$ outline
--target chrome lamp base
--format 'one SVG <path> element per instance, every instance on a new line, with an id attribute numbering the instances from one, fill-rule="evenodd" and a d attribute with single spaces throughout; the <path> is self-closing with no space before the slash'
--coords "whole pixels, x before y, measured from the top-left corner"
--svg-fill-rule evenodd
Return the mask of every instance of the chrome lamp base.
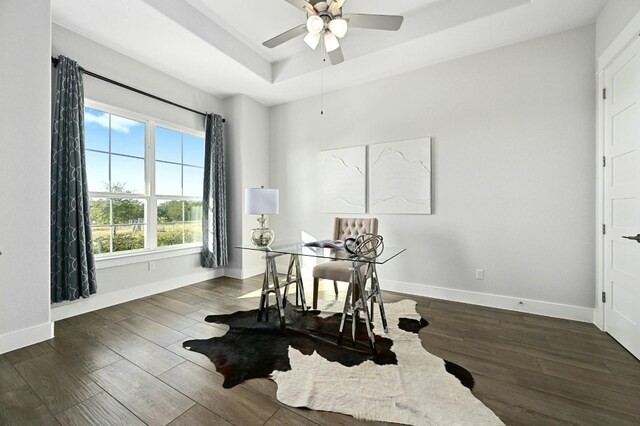
<path id="1" fill-rule="evenodd" d="M 273 242 L 275 235 L 273 230 L 265 226 L 267 219 L 262 214 L 261 217 L 257 219 L 260 225 L 259 227 L 251 230 L 250 237 L 253 244 L 257 247 L 267 247 Z"/>

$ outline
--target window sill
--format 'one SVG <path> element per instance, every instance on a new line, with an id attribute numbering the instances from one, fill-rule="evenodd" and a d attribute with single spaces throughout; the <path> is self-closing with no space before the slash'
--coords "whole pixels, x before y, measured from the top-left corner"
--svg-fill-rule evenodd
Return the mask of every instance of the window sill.
<path id="1" fill-rule="evenodd" d="M 148 249 L 125 253 L 117 254 L 119 253 L 105 255 L 103 256 L 99 255 L 95 257 L 96 270 L 126 265 L 146 262 L 195 254 L 200 253 L 203 247 L 199 244 L 185 246 L 166 248 Z"/>

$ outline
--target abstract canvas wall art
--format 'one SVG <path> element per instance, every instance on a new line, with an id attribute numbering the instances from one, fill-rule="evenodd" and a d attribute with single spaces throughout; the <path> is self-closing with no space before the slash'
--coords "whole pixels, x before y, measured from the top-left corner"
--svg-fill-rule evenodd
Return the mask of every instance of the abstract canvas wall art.
<path id="1" fill-rule="evenodd" d="M 347 148 L 321 151 L 319 160 L 318 177 L 320 189 L 320 208 L 323 213 L 366 213 L 366 146 L 360 146 Z"/>
<path id="2" fill-rule="evenodd" d="M 370 175 L 369 188 L 370 213 L 405 214 L 431 214 L 431 138 L 422 138 L 370 145 L 369 152 L 369 171 Z"/>

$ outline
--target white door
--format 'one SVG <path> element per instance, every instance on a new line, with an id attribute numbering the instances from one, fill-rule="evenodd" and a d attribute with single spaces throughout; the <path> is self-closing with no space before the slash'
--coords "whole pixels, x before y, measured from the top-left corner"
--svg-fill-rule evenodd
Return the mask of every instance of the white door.
<path id="1" fill-rule="evenodd" d="M 606 163 L 605 169 L 605 221 L 606 227 L 604 252 L 605 256 L 605 289 L 606 293 L 605 314 L 605 326 L 607 331 L 633 354 L 640 359 L 640 240 L 640 183 L 640 39 L 637 38 L 612 64 L 605 69 L 605 85 L 606 89 L 604 135 Z"/>

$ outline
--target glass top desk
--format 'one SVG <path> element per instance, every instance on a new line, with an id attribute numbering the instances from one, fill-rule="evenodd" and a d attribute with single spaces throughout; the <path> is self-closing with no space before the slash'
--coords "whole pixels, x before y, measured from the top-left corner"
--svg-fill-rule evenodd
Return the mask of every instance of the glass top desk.
<path id="1" fill-rule="evenodd" d="M 258 313 L 258 321 L 262 321 L 263 313 L 268 315 L 269 299 L 269 294 L 274 293 L 280 321 L 281 327 L 286 327 L 284 309 L 287 303 L 287 295 L 290 284 L 295 284 L 296 290 L 296 306 L 299 300 L 303 310 L 308 310 L 306 302 L 301 274 L 300 256 L 311 257 L 344 262 L 349 262 L 350 279 L 344 306 L 340 328 L 340 344 L 347 316 L 352 316 L 352 340 L 355 341 L 355 334 L 358 317 L 362 311 L 372 351 L 375 351 L 375 340 L 371 326 L 374 304 L 377 300 L 384 329 L 388 333 L 386 319 L 376 266 L 386 263 L 404 252 L 406 248 L 385 247 L 382 253 L 374 257 L 366 257 L 349 254 L 346 250 L 312 247 L 307 247 L 299 241 L 283 241 L 272 243 L 270 247 L 262 248 L 251 245 L 235 246 L 239 249 L 262 252 L 265 260 L 265 269 Z M 290 256 L 285 282 L 280 282 L 276 265 L 276 257 Z M 366 290 L 366 284 L 369 279 L 371 283 L 370 290 Z M 369 310 L 367 301 L 372 306 Z"/>

